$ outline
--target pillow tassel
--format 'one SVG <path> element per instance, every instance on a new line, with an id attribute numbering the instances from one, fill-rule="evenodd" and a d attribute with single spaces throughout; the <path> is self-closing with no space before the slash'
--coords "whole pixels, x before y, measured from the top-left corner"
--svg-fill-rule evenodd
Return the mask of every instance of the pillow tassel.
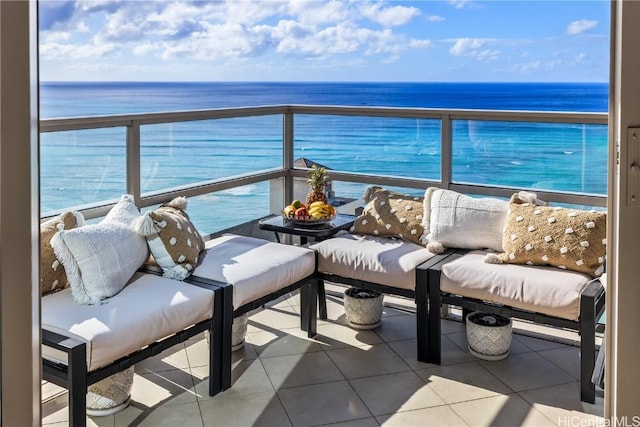
<path id="1" fill-rule="evenodd" d="M 150 236 L 159 232 L 152 218 L 150 216 L 148 211 L 142 216 L 136 219 L 133 225 L 134 230 L 139 234 L 146 237 Z"/>
<path id="2" fill-rule="evenodd" d="M 163 268 L 163 276 L 167 278 L 174 279 L 182 281 L 189 276 L 190 272 L 180 265 L 176 265 L 169 268 Z"/>
<path id="3" fill-rule="evenodd" d="M 188 202 L 186 197 L 184 196 L 179 196 L 167 203 L 162 205 L 163 206 L 171 207 L 180 210 L 185 211 L 187 207 Z"/>
<path id="4" fill-rule="evenodd" d="M 441 242 L 435 241 L 433 241 L 428 243 L 426 247 L 428 251 L 429 251 L 434 254 L 439 254 L 443 253 L 445 248 L 444 247 Z"/>
<path id="5" fill-rule="evenodd" d="M 85 220 L 83 216 L 80 212 L 76 211 L 73 211 L 72 213 L 75 218 L 76 222 L 76 227 L 80 227 L 86 225 Z"/>
<path id="6" fill-rule="evenodd" d="M 503 261 L 499 254 L 495 253 L 487 253 L 483 259 L 484 263 L 495 264 L 503 264 Z"/>

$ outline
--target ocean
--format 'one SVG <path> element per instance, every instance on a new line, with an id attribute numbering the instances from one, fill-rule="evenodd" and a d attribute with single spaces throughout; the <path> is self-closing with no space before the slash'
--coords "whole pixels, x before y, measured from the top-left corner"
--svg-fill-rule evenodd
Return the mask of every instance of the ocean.
<path id="1" fill-rule="evenodd" d="M 40 119 L 84 116 L 194 110 L 211 108 L 287 104 L 333 105 L 588 112 L 606 112 L 608 108 L 608 84 L 591 83 L 199 83 L 114 82 L 42 82 L 40 89 Z M 458 120 L 453 123 L 453 181 L 598 194 L 606 194 L 607 126 L 555 124 L 488 122 Z M 257 117 L 145 126 L 141 129 L 141 174 L 143 193 L 280 166 L 282 121 L 280 116 Z M 336 170 L 433 179 L 440 179 L 440 124 L 437 120 L 295 115 L 295 158 L 304 157 Z M 41 134 L 41 209 L 43 213 L 116 198 L 125 191 L 125 131 L 121 128 Z M 268 213 L 268 183 L 243 187 L 190 200 L 189 212 L 201 231 L 212 232 Z M 337 182 L 332 186 L 337 196 L 360 197 L 365 186 Z M 230 209 L 238 214 L 224 215 Z M 225 209 L 212 215 L 222 205 Z"/>

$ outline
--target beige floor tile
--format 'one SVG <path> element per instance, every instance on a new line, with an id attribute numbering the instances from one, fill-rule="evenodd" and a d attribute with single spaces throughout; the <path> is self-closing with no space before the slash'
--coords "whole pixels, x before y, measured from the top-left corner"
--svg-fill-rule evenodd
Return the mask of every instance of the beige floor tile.
<path id="1" fill-rule="evenodd" d="M 413 370 L 439 366 L 434 364 L 419 362 L 417 359 L 417 340 L 413 339 L 412 340 L 398 341 L 387 343 Z M 444 334 L 441 339 L 441 363 L 443 365 L 462 363 L 473 361 L 475 359 L 466 351 L 464 351 L 447 338 Z"/>
<path id="2" fill-rule="evenodd" d="M 151 412 L 146 412 L 150 409 L 134 401 L 130 403 L 130 405 L 122 411 L 117 413 L 113 416 L 115 420 L 115 427 L 126 427 L 136 425 L 144 419 Z"/>
<path id="3" fill-rule="evenodd" d="M 147 359 L 135 365 L 135 373 L 144 374 L 151 372 L 156 372 L 179 369 L 188 369 L 189 363 L 185 349 L 185 344 L 181 343 L 166 350 L 156 356 Z M 188 341 L 186 342 L 190 343 L 193 341 Z"/>
<path id="4" fill-rule="evenodd" d="M 459 415 L 465 422 L 471 426 L 502 426 L 506 427 L 521 426 L 543 427 L 544 426 L 555 426 L 556 424 L 547 418 L 541 413 L 534 408 L 526 401 L 516 394 L 498 396 L 465 402 L 451 405 L 451 409 Z"/>
<path id="5" fill-rule="evenodd" d="M 209 366 L 209 354 L 210 350 L 209 345 L 204 339 L 199 341 L 192 341 L 185 343 L 187 344 L 185 350 L 188 362 L 188 366 L 192 367 L 201 366 Z"/>
<path id="6" fill-rule="evenodd" d="M 233 366 L 232 373 L 232 384 L 231 388 L 213 397 L 209 396 L 208 391 L 209 384 L 208 377 L 208 369 L 201 367 L 191 368 L 195 378 L 201 379 L 196 381 L 195 389 L 198 401 L 200 401 L 226 397 L 232 395 L 238 395 L 259 392 L 273 392 L 274 388 L 266 373 L 262 364 L 258 359 L 240 361 Z"/>
<path id="7" fill-rule="evenodd" d="M 331 296 L 327 296 L 326 300 L 327 310 L 327 320 L 320 320 L 318 313 L 318 323 L 336 323 L 345 324 L 346 320 L 343 303 L 341 298 Z"/>
<path id="8" fill-rule="evenodd" d="M 299 427 L 320 425 L 371 417 L 370 413 L 364 404 L 346 381 L 312 385 L 279 390 L 278 395 L 294 426 Z"/>
<path id="9" fill-rule="evenodd" d="M 513 339 L 518 341 L 535 351 L 541 351 L 553 349 L 562 348 L 567 345 L 560 342 L 556 342 L 534 337 L 518 334 L 514 334 Z"/>
<path id="10" fill-rule="evenodd" d="M 491 362 L 481 361 L 482 365 L 515 391 L 520 391 L 556 385 L 575 381 L 573 377 L 536 353 L 527 353 L 512 355 L 501 361 Z"/>
<path id="11" fill-rule="evenodd" d="M 236 394 L 201 402 L 200 407 L 204 426 L 217 427 L 245 427 L 250 426 L 283 427 L 292 426 L 275 392 L 261 392 L 248 394 Z"/>
<path id="12" fill-rule="evenodd" d="M 441 331 L 443 334 L 447 334 L 459 332 L 464 332 L 466 331 L 465 327 L 465 323 L 461 321 L 458 321 L 442 319 L 441 324 Z"/>
<path id="13" fill-rule="evenodd" d="M 379 375 L 408 371 L 412 369 L 386 344 L 377 344 L 365 349 L 363 348 L 352 348 L 331 350 L 327 352 L 332 361 L 336 364 L 338 368 L 347 379 L 351 379 Z"/>
<path id="14" fill-rule="evenodd" d="M 197 403 L 186 403 L 186 404 L 171 406 L 163 406 L 146 411 L 135 420 L 135 424 L 140 426 L 167 427 L 173 427 L 177 426 L 184 427 L 203 427 L 203 423 L 199 407 Z"/>
<path id="15" fill-rule="evenodd" d="M 447 338 L 451 340 L 455 344 L 463 351 L 468 352 L 468 347 L 467 336 L 466 332 L 459 332 L 447 334 Z M 528 352 L 532 352 L 533 350 L 520 342 L 514 339 L 513 338 L 511 344 L 509 348 L 509 355 L 524 353 Z M 473 360 L 476 360 L 475 356 Z"/>
<path id="16" fill-rule="evenodd" d="M 303 354 L 266 358 L 261 361 L 268 376 L 276 390 L 284 388 L 298 387 L 304 385 L 323 383 L 345 379 L 338 369 L 325 352 L 313 352 Z"/>
<path id="17" fill-rule="evenodd" d="M 416 338 L 416 317 L 413 315 L 403 314 L 405 315 L 398 315 L 383 317 L 381 325 L 374 331 L 386 342 L 414 339 Z"/>
<path id="18" fill-rule="evenodd" d="M 446 403 L 413 371 L 350 380 L 349 382 L 359 396 L 367 406 L 373 415 L 381 415 L 442 405 Z"/>
<path id="19" fill-rule="evenodd" d="M 68 407 L 68 399 L 66 395 L 56 400 L 54 405 L 49 404 L 44 408 L 42 413 L 43 417 L 42 422 L 43 426 L 69 426 Z M 114 427 L 114 416 L 107 416 L 105 417 L 87 417 L 86 419 L 87 427 Z"/>
<path id="20" fill-rule="evenodd" d="M 397 427 L 433 427 L 462 426 L 468 426 L 452 409 L 447 406 L 441 406 L 397 413 L 390 415 L 385 415 L 376 417 L 382 426 Z"/>
<path id="21" fill-rule="evenodd" d="M 538 352 L 538 354 L 548 360 L 568 373 L 576 379 L 580 380 L 580 348 L 571 346 L 563 346 L 565 347 Z"/>
<path id="22" fill-rule="evenodd" d="M 427 384 L 434 391 L 448 404 L 505 394 L 513 393 L 513 391 L 497 378 L 476 362 L 442 366 L 417 371 L 417 373 Z"/>
<path id="23" fill-rule="evenodd" d="M 135 375 L 132 390 L 132 400 L 146 407 L 154 407 L 159 405 L 168 406 L 195 402 L 196 398 L 193 379 L 190 371 L 176 370 L 171 371 L 164 371 L 142 375 Z"/>
<path id="24" fill-rule="evenodd" d="M 287 306 L 276 308 L 270 308 L 259 311 L 249 317 L 247 331 L 251 333 L 262 331 L 281 330 L 291 328 L 300 328 L 300 315 L 292 306 L 288 305 Z"/>
<path id="25" fill-rule="evenodd" d="M 306 337 L 306 332 L 294 329 L 290 329 L 285 332 L 260 332 L 247 334 L 247 339 L 252 345 L 254 349 L 261 358 L 298 354 L 317 351 L 322 351 L 320 344 Z"/>
<path id="26" fill-rule="evenodd" d="M 570 426 L 575 425 L 598 425 L 605 422 L 603 418 L 604 411 L 602 398 L 596 398 L 596 404 L 591 404 L 580 401 L 580 385 L 578 381 L 572 383 L 520 392 L 519 394 L 535 408 L 542 413 L 548 418 L 560 425 Z"/>
<path id="27" fill-rule="evenodd" d="M 326 426 L 328 427 L 376 427 L 381 426 L 376 419 L 372 417 L 369 418 L 359 419 L 342 422 L 334 423 Z"/>
<path id="28" fill-rule="evenodd" d="M 317 334 L 314 338 L 321 345 L 323 349 L 328 350 L 343 348 L 356 347 L 366 348 L 372 345 L 382 343 L 382 339 L 372 330 L 357 330 L 341 324 L 318 324 L 317 329 Z"/>
<path id="29" fill-rule="evenodd" d="M 245 338 L 245 342 L 243 346 L 237 350 L 232 352 L 232 362 L 235 363 L 241 360 L 252 360 L 258 358 L 257 351 L 251 343 L 249 338 L 250 334 L 247 334 Z"/>

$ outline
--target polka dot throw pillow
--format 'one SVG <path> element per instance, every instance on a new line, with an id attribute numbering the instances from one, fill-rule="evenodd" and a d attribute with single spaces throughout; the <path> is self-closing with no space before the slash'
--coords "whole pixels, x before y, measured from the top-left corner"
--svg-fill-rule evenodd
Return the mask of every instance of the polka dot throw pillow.
<path id="1" fill-rule="evenodd" d="M 539 206 L 528 203 L 523 203 L 516 198 L 512 198 L 507 216 L 507 222 L 503 238 L 503 253 L 498 255 L 499 260 L 490 257 L 485 261 L 533 265 L 549 265 L 564 269 L 585 273 L 597 278 L 602 273 L 606 250 L 606 213 L 559 207 Z"/>
<path id="2" fill-rule="evenodd" d="M 84 217 L 78 212 L 65 212 L 62 214 L 52 218 L 40 224 L 40 282 L 41 294 L 43 295 L 69 287 L 70 283 L 67 277 L 66 271 L 61 263 L 56 256 L 50 242 L 54 235 L 61 230 L 69 230 L 84 225 Z"/>
<path id="3" fill-rule="evenodd" d="M 423 198 L 399 194 L 377 187 L 368 188 L 366 195 L 368 202 L 362 213 L 356 220 L 350 231 L 355 234 L 361 234 L 402 238 L 422 245 L 424 236 L 424 229 L 422 225 L 423 211 Z"/>
<path id="4" fill-rule="evenodd" d="M 157 210 L 146 212 L 138 226 L 138 231 L 146 237 L 149 248 L 156 262 L 163 270 L 165 277 L 183 280 L 190 275 L 197 263 L 201 252 L 204 248 L 204 241 L 185 211 L 187 202 L 185 197 L 179 197 L 161 206 Z"/>

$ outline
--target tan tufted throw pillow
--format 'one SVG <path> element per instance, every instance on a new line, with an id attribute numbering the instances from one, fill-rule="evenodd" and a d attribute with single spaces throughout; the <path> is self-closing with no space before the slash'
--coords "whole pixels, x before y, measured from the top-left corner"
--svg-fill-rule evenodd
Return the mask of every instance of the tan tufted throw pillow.
<path id="1" fill-rule="evenodd" d="M 538 206 L 520 201 L 516 196 L 511 198 L 503 240 L 504 253 L 498 256 L 503 263 L 538 265 L 548 265 L 584 273 L 597 277 L 602 274 L 604 260 L 606 253 L 606 213 L 557 207 Z"/>
<path id="2" fill-rule="evenodd" d="M 66 272 L 62 264 L 56 257 L 50 242 L 53 236 L 60 230 L 69 230 L 84 225 L 84 220 L 82 216 L 79 212 L 65 212 L 60 215 L 50 219 L 40 224 L 40 285 L 41 295 L 45 295 L 49 293 L 69 287 L 70 285 Z"/>
<path id="3" fill-rule="evenodd" d="M 156 262 L 163 270 L 165 277 L 183 280 L 190 275 L 197 263 L 201 252 L 204 248 L 204 241 L 185 211 L 187 202 L 185 197 L 179 197 L 153 211 L 145 212 L 138 231 L 146 237 L 149 248 Z"/>
<path id="4" fill-rule="evenodd" d="M 423 245 L 424 231 L 422 224 L 423 210 L 423 198 L 419 197 L 404 195 L 377 187 L 371 187 L 365 194 L 368 202 L 362 213 L 356 220 L 350 231 L 355 234 L 363 234 L 379 236 L 390 236 L 402 238 Z"/>

